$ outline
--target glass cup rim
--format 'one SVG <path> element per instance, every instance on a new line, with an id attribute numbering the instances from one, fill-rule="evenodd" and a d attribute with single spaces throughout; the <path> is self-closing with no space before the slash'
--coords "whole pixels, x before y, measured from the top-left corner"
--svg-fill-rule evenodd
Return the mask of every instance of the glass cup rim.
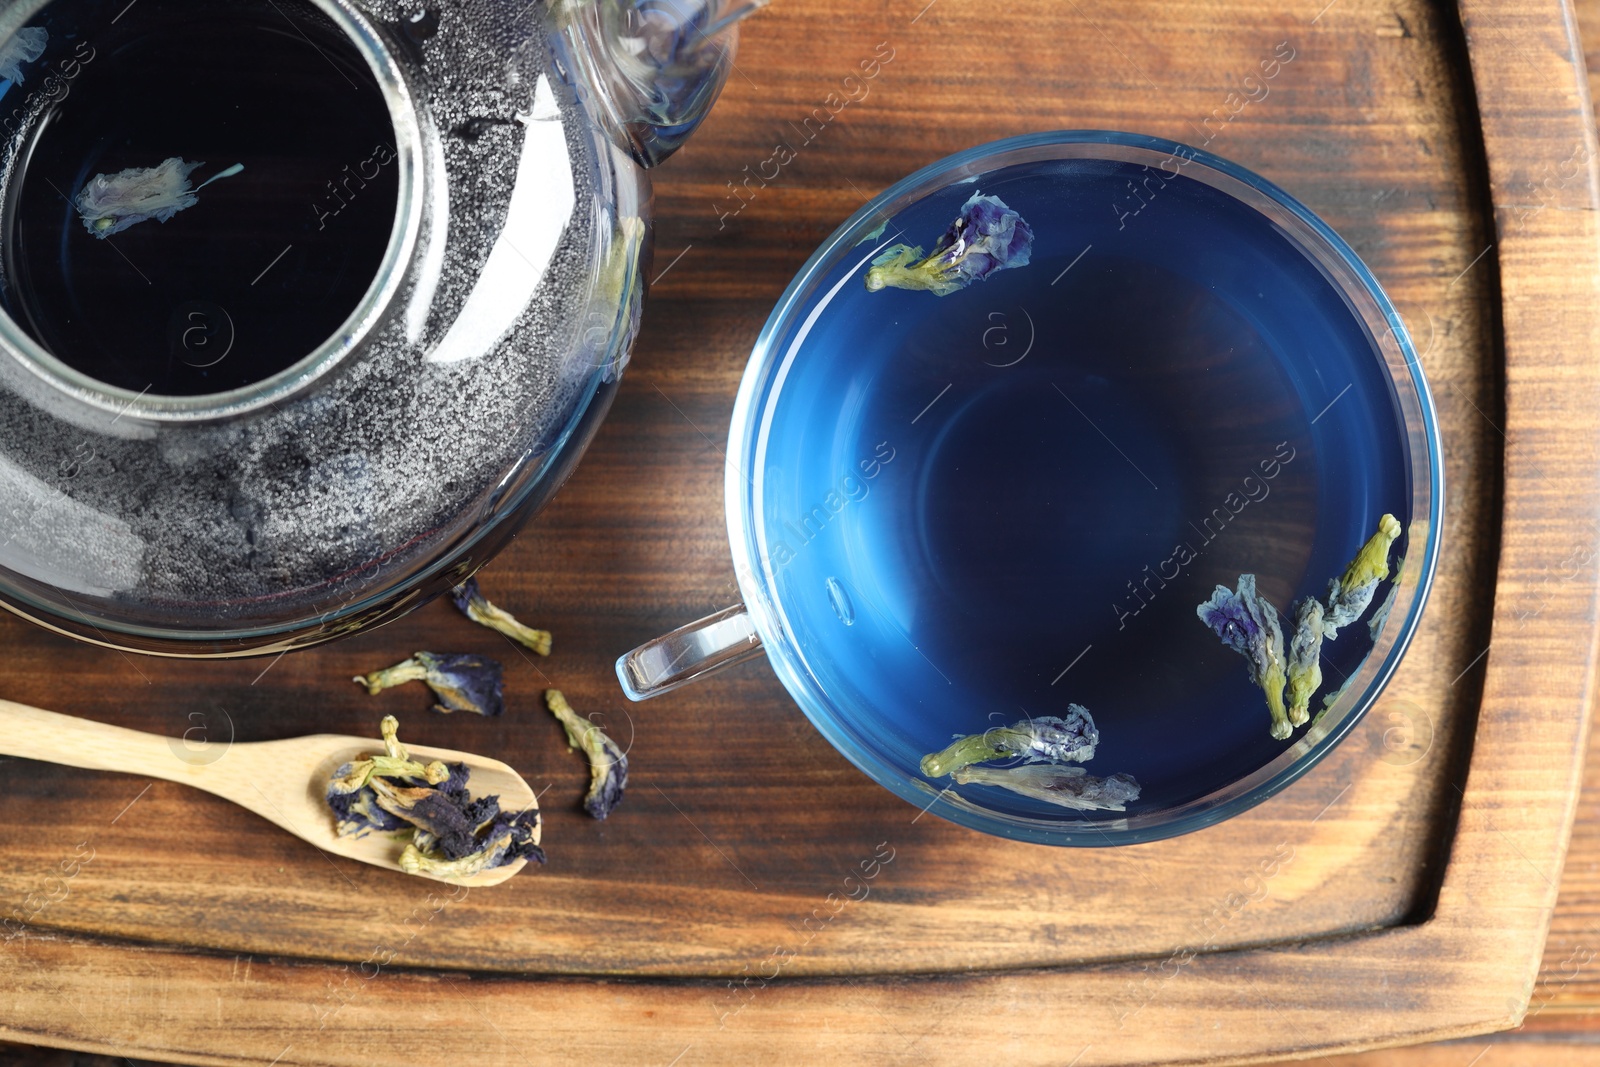
<path id="1" fill-rule="evenodd" d="M 1223 821 L 1270 798 L 1309 771 L 1349 733 L 1381 696 L 1418 628 L 1439 560 L 1443 495 L 1442 448 L 1433 400 L 1407 328 L 1375 277 L 1347 243 L 1308 208 L 1272 182 L 1222 157 L 1163 138 L 1125 132 L 1081 129 L 1040 132 L 985 143 L 939 159 L 889 186 L 844 221 L 801 267 L 775 305 L 755 343 L 737 394 L 730 423 L 724 484 L 725 517 L 738 587 L 775 673 L 809 720 L 843 756 L 877 783 L 917 807 L 964 827 L 1012 839 L 1073 846 L 1132 844 L 1180 835 Z M 1128 819 L 1091 822 L 1022 817 L 984 809 L 899 768 L 863 745 L 846 722 L 847 717 L 808 671 L 788 635 L 773 587 L 770 561 L 761 559 L 756 539 L 758 446 L 783 383 L 769 386 L 778 361 L 792 359 L 804 335 L 782 346 L 818 279 L 870 231 L 871 220 L 887 220 L 907 204 L 964 179 L 1015 164 L 1065 158 L 1095 158 L 1172 163 L 1262 213 L 1274 208 L 1289 239 L 1326 275 L 1372 338 L 1401 404 L 1397 417 L 1412 459 L 1411 556 L 1421 556 L 1415 571 L 1396 581 L 1398 626 L 1386 627 L 1356 677 L 1367 676 L 1359 691 L 1351 684 L 1318 723 L 1267 764 L 1209 796 Z M 1424 535 L 1420 554 L 1414 542 L 1419 531 Z"/>

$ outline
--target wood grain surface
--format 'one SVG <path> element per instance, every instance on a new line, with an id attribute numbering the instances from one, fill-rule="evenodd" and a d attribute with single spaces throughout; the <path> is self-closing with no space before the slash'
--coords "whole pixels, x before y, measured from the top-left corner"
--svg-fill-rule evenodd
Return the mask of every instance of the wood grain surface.
<path id="1" fill-rule="evenodd" d="M 571 484 L 482 579 L 491 597 L 557 634 L 555 654 L 536 662 L 437 604 L 382 631 L 272 662 L 186 664 L 122 658 L 0 619 L 6 698 L 216 745 L 323 731 L 370 732 L 383 712 L 400 713 L 408 739 L 505 758 L 545 793 L 547 869 L 450 901 L 425 884 L 335 861 L 221 803 L 165 783 L 12 762 L 0 782 L 0 900 L 27 925 L 0 974 L 0 1037 L 191 1062 L 359 1063 L 399 1020 L 478 1035 L 484 1062 L 524 1062 L 528 1048 L 580 1061 L 767 1062 L 778 1050 L 858 1061 L 946 1059 L 1003 1052 L 1018 1062 L 1218 1062 L 1511 1026 L 1527 1002 L 1565 840 L 1593 645 L 1595 453 L 1594 300 L 1593 137 L 1563 8 L 1529 1 L 1456 12 L 1423 3 L 1256 4 L 860 2 L 788 0 L 751 22 L 731 85 L 704 131 L 658 175 L 658 272 L 642 340 L 614 410 Z M 870 194 L 942 154 L 1002 135 L 1059 127 L 1123 128 L 1199 142 L 1279 182 L 1334 225 L 1370 264 L 1410 321 L 1439 403 L 1450 486 L 1440 573 L 1426 625 L 1382 706 L 1314 773 L 1255 812 L 1188 838 L 1122 850 L 1052 851 L 1000 842 L 925 817 L 867 782 L 815 734 L 762 663 L 630 710 L 609 671 L 616 653 L 735 598 L 721 518 L 722 443 L 739 371 L 770 305 L 811 249 Z M 491 652 L 507 660 L 511 711 L 492 721 L 433 717 L 421 692 L 367 697 L 346 679 L 420 649 Z M 537 699 L 553 683 L 632 747 L 631 793 L 604 825 L 576 811 L 586 773 Z M 730 188 L 882 42 L 895 52 L 880 76 L 739 213 Z M 1296 51 L 1267 96 L 1228 118 L 1242 79 L 1283 40 Z M 894 853 L 865 899 L 833 915 L 824 902 L 883 841 Z M 1568 975 L 1585 935 L 1556 924 L 1546 975 Z M 1236 905 L 1261 860 L 1287 853 L 1263 900 Z M 1553 1013 L 1594 966 L 1546 997 Z"/>

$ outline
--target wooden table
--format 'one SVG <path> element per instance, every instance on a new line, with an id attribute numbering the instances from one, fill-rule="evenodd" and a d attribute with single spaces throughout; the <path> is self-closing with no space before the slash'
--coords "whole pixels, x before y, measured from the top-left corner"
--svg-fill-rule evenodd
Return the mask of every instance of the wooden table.
<path id="1" fill-rule="evenodd" d="M 1593 671 L 1600 536 L 1600 288 L 1595 145 L 1576 37 L 1559 2 L 1315 0 L 1306 4 L 934 0 L 783 0 L 751 23 L 726 97 L 697 139 L 659 173 L 657 278 L 641 343 L 614 410 L 570 486 L 482 579 L 494 599 L 556 632 L 555 655 L 535 663 L 438 603 L 379 632 L 280 660 L 201 664 L 123 658 L 0 618 L 6 697 L 131 726 L 225 743 L 320 731 L 369 732 L 382 712 L 400 712 L 410 740 L 499 755 L 545 786 L 547 869 L 453 901 L 427 883 L 334 861 L 216 800 L 159 782 L 9 762 L 0 784 L 0 901 L 29 915 L 0 968 L 0 1038 L 186 1063 L 341 1064 L 470 1054 L 476 1062 L 794 1062 L 1222 1063 L 1458 1037 L 1515 1026 L 1527 1010 L 1544 1044 L 1488 1044 L 1485 1067 L 1538 1047 L 1537 1063 L 1560 1063 L 1600 991 L 1600 830 L 1580 819 L 1548 944 L 1544 945 L 1579 784 Z M 959 148 L 1004 135 L 1057 127 L 1127 128 L 1209 146 L 1278 182 L 1333 224 L 1371 265 L 1411 323 L 1439 404 L 1449 487 L 1441 571 L 1425 626 L 1384 701 L 1330 759 L 1279 797 L 1222 826 L 1172 841 L 1116 850 L 1055 851 L 1001 842 L 938 822 L 873 786 L 819 739 L 762 663 L 634 709 L 623 706 L 609 664 L 619 651 L 735 599 L 721 516 L 722 440 L 741 366 L 773 300 L 814 246 L 865 199 L 911 169 Z M 347 678 L 420 649 L 485 651 L 507 660 L 512 710 L 499 721 L 430 717 L 418 692 L 366 697 Z M 631 743 L 632 788 L 612 819 L 594 824 L 575 808 L 587 774 L 537 700 L 552 683 Z M 735 216 L 729 188 L 881 45 L 894 59 Z M 834 911 L 828 900 L 883 841 L 895 852 L 863 900 Z M 1467 1065 L 1483 1041 L 1345 1062 Z M 1243 80 L 1284 41 L 1294 52 L 1265 97 L 1242 105 Z M 1287 855 L 1257 900 L 1246 877 L 1263 859 Z"/>

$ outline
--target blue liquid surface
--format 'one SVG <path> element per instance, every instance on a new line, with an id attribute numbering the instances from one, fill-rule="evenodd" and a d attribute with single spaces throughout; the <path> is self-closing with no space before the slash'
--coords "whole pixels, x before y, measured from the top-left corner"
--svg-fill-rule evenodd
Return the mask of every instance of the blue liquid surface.
<path id="1" fill-rule="evenodd" d="M 907 772 L 953 737 L 1085 705 L 1102 737 L 1090 774 L 1132 773 L 1144 789 L 1130 816 L 1202 798 L 1271 762 L 1289 743 L 1270 738 L 1268 709 L 1241 656 L 1224 647 L 1194 613 L 1215 587 L 1254 572 L 1264 595 L 1284 614 L 1301 595 L 1322 595 L 1387 512 L 1410 524 L 1411 474 L 1399 405 L 1374 341 L 1334 286 L 1267 218 L 1187 176 L 1167 181 L 1133 217 L 1126 184 L 1141 168 L 1109 161 L 1071 160 L 1012 167 L 918 200 L 819 281 L 799 322 L 848 274 L 797 350 L 769 419 L 758 523 L 786 626 L 807 669 L 840 707 L 842 728 Z M 929 248 L 975 190 L 1002 197 L 1036 232 L 1032 261 L 947 296 L 862 285 L 863 258 L 892 239 Z M 1369 613 L 1323 646 L 1324 687 L 1312 700 L 1313 715 L 1370 652 Z M 1072 819 L 1079 814 L 988 787 L 962 786 L 957 792 L 995 810 Z"/>

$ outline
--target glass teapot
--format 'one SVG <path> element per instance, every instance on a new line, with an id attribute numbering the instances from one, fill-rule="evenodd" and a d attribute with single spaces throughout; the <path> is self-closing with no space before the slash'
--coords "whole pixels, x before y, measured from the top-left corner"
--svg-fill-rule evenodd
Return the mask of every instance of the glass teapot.
<path id="1" fill-rule="evenodd" d="M 463 579 L 495 553 L 566 478 L 609 405 L 636 332 L 651 249 L 649 168 L 676 150 L 712 106 L 731 66 L 738 19 L 761 4 L 732 0 L 11 0 L 0 7 L 0 603 L 48 628 L 112 647 L 185 656 L 245 655 L 309 645 L 395 617 Z"/>

